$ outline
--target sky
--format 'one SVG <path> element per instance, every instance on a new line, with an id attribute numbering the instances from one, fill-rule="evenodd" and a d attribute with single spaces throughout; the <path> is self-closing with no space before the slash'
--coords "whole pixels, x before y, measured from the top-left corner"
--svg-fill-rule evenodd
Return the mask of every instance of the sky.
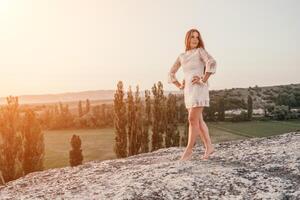
<path id="1" fill-rule="evenodd" d="M 150 89 L 157 81 L 162 81 L 165 90 L 178 90 L 175 85 L 167 83 L 167 74 L 179 54 L 184 52 L 185 47 L 184 40 L 186 32 L 192 28 L 198 29 L 202 36 L 206 50 L 217 60 L 217 72 L 209 78 L 211 90 L 230 88 L 256 86 L 267 86 L 296 83 L 300 83 L 300 58 L 298 54 L 300 50 L 300 12 L 300 1 L 296 0 L 218 0 L 212 1 L 194 0 L 65 0 L 0 0 L 0 96 L 34 94 L 44 94 L 107 89 L 116 90 L 118 80 L 123 80 L 125 91 L 130 86 L 134 87 L 139 84 L 140 90 Z M 180 81 L 183 77 L 183 70 L 179 69 L 176 76 Z"/>

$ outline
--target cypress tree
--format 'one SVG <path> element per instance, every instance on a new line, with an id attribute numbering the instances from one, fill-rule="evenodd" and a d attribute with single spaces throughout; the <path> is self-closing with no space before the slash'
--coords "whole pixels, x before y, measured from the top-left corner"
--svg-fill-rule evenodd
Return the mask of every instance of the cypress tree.
<path id="1" fill-rule="evenodd" d="M 22 144 L 22 137 L 18 132 L 20 129 L 21 122 L 20 124 L 19 108 L 18 97 L 10 96 L 6 98 L 8 104 L 1 109 L 0 116 L 0 135 L 2 142 L 0 145 L 0 171 L 2 171 L 3 177 L 6 182 L 13 180 L 17 178 L 23 174 L 17 172 L 17 165 L 22 162 L 23 153 L 23 149 L 21 148 Z"/>
<path id="2" fill-rule="evenodd" d="M 69 153 L 69 158 L 70 166 L 75 166 L 80 165 L 82 164 L 83 158 L 81 147 L 81 140 L 79 136 L 75 135 L 73 135 L 71 139 L 71 146 L 72 148 Z"/>
<path id="3" fill-rule="evenodd" d="M 173 126 L 175 131 L 174 132 L 172 135 L 172 146 L 179 146 L 180 138 L 180 133 L 178 129 L 178 123 L 179 125 L 178 117 L 178 113 L 180 108 L 179 107 L 177 104 L 177 97 L 175 94 L 174 97 L 173 105 L 172 106 L 176 109 L 173 109 L 174 114 L 173 115 L 175 116 L 173 122 Z"/>
<path id="4" fill-rule="evenodd" d="M 86 99 L 86 108 L 85 113 L 89 113 L 90 109 L 90 100 L 88 99 Z"/>
<path id="5" fill-rule="evenodd" d="M 249 94 L 248 96 L 248 101 L 247 106 L 248 110 L 247 108 L 248 111 L 247 116 L 248 116 L 248 120 L 252 120 L 253 107 L 253 103 L 252 98 Z"/>
<path id="6" fill-rule="evenodd" d="M 188 136 L 189 128 L 189 124 L 188 120 L 185 124 L 184 128 L 184 132 L 183 136 L 181 136 L 180 146 L 186 146 L 188 142 Z"/>
<path id="7" fill-rule="evenodd" d="M 69 128 L 73 126 L 74 119 L 73 116 L 69 110 L 69 106 L 68 104 L 64 105 L 62 104 L 64 103 L 59 102 L 59 107 L 60 109 L 58 118 L 59 124 L 59 128 Z"/>
<path id="8" fill-rule="evenodd" d="M 33 110 L 29 109 L 25 111 L 25 116 L 22 128 L 22 135 L 24 139 L 24 148 L 23 169 L 25 174 L 36 171 L 40 171 L 44 169 L 43 165 L 45 152 L 44 149 L 45 149 L 44 144 L 44 135 L 41 129 L 40 123 L 39 123 Z"/>
<path id="9" fill-rule="evenodd" d="M 179 146 L 180 144 L 180 130 L 179 132 L 178 128 L 173 136 L 173 144 L 171 145 L 175 146 Z"/>
<path id="10" fill-rule="evenodd" d="M 163 86 L 162 82 L 160 81 L 158 81 L 157 87 L 158 85 L 159 109 L 160 113 L 159 128 L 159 146 L 157 147 L 162 148 L 163 146 L 164 138 L 167 127 L 166 118 L 166 96 L 164 95 Z"/>
<path id="11" fill-rule="evenodd" d="M 177 128 L 177 110 L 178 112 L 177 104 L 176 95 L 169 93 L 167 101 L 166 121 L 167 127 L 166 131 L 165 144 L 166 147 L 176 146 L 175 144 L 175 140 L 177 140 L 176 135 L 178 131 Z"/>
<path id="12" fill-rule="evenodd" d="M 164 98 L 162 86 L 162 83 L 159 81 L 157 85 L 155 83 L 154 86 L 152 88 L 152 92 L 154 97 L 153 108 L 153 114 L 152 133 L 152 147 L 151 151 L 154 151 L 159 149 L 162 148 L 163 144 L 163 136 L 165 129 L 163 122 L 163 104 Z"/>
<path id="13" fill-rule="evenodd" d="M 136 135 L 136 131 L 134 125 L 136 119 L 135 112 L 134 99 L 131 87 L 130 85 L 127 94 L 127 119 L 128 137 L 129 143 L 128 152 L 128 156 L 134 155 L 135 153 L 135 145 L 136 145 L 135 141 Z"/>
<path id="14" fill-rule="evenodd" d="M 142 104 L 140 96 L 139 86 L 137 84 L 136 89 L 134 102 L 135 114 L 135 119 L 133 128 L 135 131 L 136 132 L 134 140 L 135 144 L 134 154 L 138 154 L 139 153 L 141 148 L 142 130 L 143 115 L 142 114 Z"/>
<path id="15" fill-rule="evenodd" d="M 117 157 L 118 158 L 122 158 L 127 156 L 127 137 L 126 126 L 127 122 L 126 113 L 126 105 L 124 101 L 124 96 L 123 85 L 122 81 L 119 81 L 117 85 L 117 89 L 114 95 L 114 118 L 113 118 L 115 130 L 115 138 L 114 151 Z"/>
<path id="16" fill-rule="evenodd" d="M 78 104 L 78 115 L 80 118 L 83 114 L 82 104 L 81 99 Z"/>
<path id="17" fill-rule="evenodd" d="M 184 102 L 182 103 L 180 103 L 178 114 L 178 120 L 180 123 L 184 123 L 186 119 L 187 115 L 187 112 Z"/>
<path id="18" fill-rule="evenodd" d="M 141 141 L 141 152 L 144 153 L 149 152 L 149 130 L 151 123 L 151 99 L 150 92 L 149 90 L 145 90 L 145 118 L 143 120 L 143 129 Z"/>
<path id="19" fill-rule="evenodd" d="M 102 126 L 106 126 L 108 123 L 106 122 L 110 119 L 107 117 L 106 110 L 106 104 L 105 103 L 101 105 L 101 124 Z"/>
<path id="20" fill-rule="evenodd" d="M 222 98 L 219 98 L 218 105 L 218 120 L 221 121 L 225 121 L 225 109 L 224 98 L 220 97 Z"/>

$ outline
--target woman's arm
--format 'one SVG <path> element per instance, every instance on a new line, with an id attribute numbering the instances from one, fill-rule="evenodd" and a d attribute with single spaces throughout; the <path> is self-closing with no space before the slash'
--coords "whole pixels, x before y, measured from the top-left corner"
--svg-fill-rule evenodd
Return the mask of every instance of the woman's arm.
<path id="1" fill-rule="evenodd" d="M 216 60 L 203 48 L 198 49 L 200 50 L 200 55 L 205 64 L 205 70 L 204 77 L 201 79 L 205 82 L 209 79 L 210 75 L 211 75 L 216 73 L 216 69 L 217 65 Z"/>
<path id="2" fill-rule="evenodd" d="M 177 72 L 181 65 L 179 56 L 178 56 L 175 62 L 169 71 L 168 76 L 168 83 L 172 83 L 176 85 L 176 87 L 180 88 L 181 87 L 181 83 L 177 80 L 176 76 L 176 72 Z"/>
<path id="3" fill-rule="evenodd" d="M 210 72 L 206 72 L 203 77 L 202 79 L 204 83 L 206 83 L 212 73 Z"/>

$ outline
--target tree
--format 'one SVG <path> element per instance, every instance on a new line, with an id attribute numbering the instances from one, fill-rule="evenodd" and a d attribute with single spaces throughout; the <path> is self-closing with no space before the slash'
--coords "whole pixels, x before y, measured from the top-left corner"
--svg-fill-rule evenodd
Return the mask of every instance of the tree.
<path id="1" fill-rule="evenodd" d="M 127 122 L 126 113 L 126 105 L 123 99 L 124 97 L 123 85 L 122 81 L 119 81 L 117 85 L 117 89 L 114 95 L 114 117 L 115 137 L 114 152 L 118 158 L 125 157 L 127 156 L 127 137 L 126 126 Z"/>
<path id="2" fill-rule="evenodd" d="M 151 116 L 152 118 L 151 111 L 151 101 L 150 92 L 149 90 L 145 90 L 145 116 L 143 119 L 143 130 L 141 138 L 141 152 L 144 153 L 149 152 L 149 128 L 151 124 Z"/>
<path id="3" fill-rule="evenodd" d="M 179 135 L 177 135 L 178 133 L 178 129 L 177 124 L 178 126 L 177 115 L 177 111 L 178 111 L 176 95 L 169 93 L 167 101 L 166 122 L 167 127 L 166 131 L 165 144 L 166 147 L 177 146 L 179 145 L 179 138 L 178 140 Z"/>
<path id="4" fill-rule="evenodd" d="M 225 105 L 224 98 L 220 97 L 222 98 L 219 98 L 218 105 L 218 120 L 221 121 L 225 121 Z"/>
<path id="5" fill-rule="evenodd" d="M 59 109 L 57 104 L 55 104 L 53 108 L 53 119 L 51 124 L 51 128 L 54 129 L 59 129 L 61 127 L 61 123 L 59 115 L 60 115 Z"/>
<path id="6" fill-rule="evenodd" d="M 101 125 L 103 126 L 107 125 L 107 122 L 109 119 L 107 114 L 106 111 L 107 108 L 105 107 L 107 107 L 105 103 L 101 105 Z"/>
<path id="7" fill-rule="evenodd" d="M 86 108 L 85 113 L 89 113 L 90 109 L 90 100 L 88 99 L 86 99 Z"/>
<path id="8" fill-rule="evenodd" d="M 186 107 L 185 108 L 185 103 L 183 102 L 184 103 L 180 103 L 178 113 L 178 122 L 181 123 L 185 123 L 188 113 Z"/>
<path id="9" fill-rule="evenodd" d="M 297 104 L 296 97 L 294 93 L 291 93 L 288 98 L 289 104 L 288 102 L 289 107 L 289 111 L 291 107 L 297 106 Z"/>
<path id="10" fill-rule="evenodd" d="M 253 101 L 251 96 L 249 94 L 248 96 L 248 101 L 247 106 L 248 110 L 247 114 L 248 112 L 248 120 L 252 120 L 253 106 Z"/>
<path id="11" fill-rule="evenodd" d="M 142 132 L 142 128 L 143 116 L 142 111 L 143 107 L 140 96 L 139 86 L 137 84 L 136 89 L 134 102 L 135 116 L 136 114 L 135 118 L 134 125 L 133 127 L 136 132 L 134 140 L 135 144 L 134 154 L 138 154 L 140 150 L 141 146 Z"/>
<path id="12" fill-rule="evenodd" d="M 136 131 L 134 128 L 135 117 L 134 98 L 132 92 L 131 86 L 130 85 L 127 94 L 127 102 L 126 100 L 127 106 L 127 125 L 129 145 L 128 150 L 128 156 L 134 155 L 135 143 Z"/>
<path id="13" fill-rule="evenodd" d="M 102 115 L 102 110 L 100 105 L 96 105 L 92 107 L 92 112 L 91 114 L 94 128 L 95 127 L 102 127 L 104 126 L 103 122 L 104 124 L 104 120 L 102 119 L 103 113 Z"/>
<path id="14" fill-rule="evenodd" d="M 181 139 L 180 146 L 187 146 L 188 140 L 189 125 L 189 124 L 188 120 L 185 124 L 184 133 L 182 137 L 181 135 L 181 138 L 180 141 Z"/>
<path id="15" fill-rule="evenodd" d="M 71 146 L 72 148 L 69 153 L 69 158 L 70 166 L 74 166 L 81 165 L 83 160 L 83 158 L 81 146 L 81 140 L 79 136 L 75 135 L 73 135 L 71 139 Z"/>
<path id="16" fill-rule="evenodd" d="M 154 97 L 153 108 L 153 113 L 152 132 L 152 147 L 151 151 L 154 151 L 159 149 L 162 148 L 163 144 L 163 136 L 165 128 L 164 129 L 163 118 L 163 100 L 164 102 L 163 88 L 162 84 L 160 81 L 152 87 L 152 92 Z"/>
<path id="17" fill-rule="evenodd" d="M 277 104 L 274 108 L 274 110 L 272 112 L 273 119 L 280 120 L 285 120 L 289 118 L 289 112 L 290 114 L 288 107 L 289 106 L 284 105 L 278 106 Z"/>
<path id="18" fill-rule="evenodd" d="M 83 114 L 82 104 L 81 99 L 78 104 L 78 115 L 80 118 Z"/>
<path id="19" fill-rule="evenodd" d="M 69 105 L 67 104 L 65 105 L 64 106 L 62 102 L 59 102 L 59 113 L 57 117 L 56 115 L 58 122 L 58 128 L 68 128 L 72 127 L 74 123 L 74 119 L 73 116 L 69 110 Z"/>
<path id="20" fill-rule="evenodd" d="M 173 136 L 172 140 L 173 142 L 172 146 L 180 146 L 180 132 L 177 128 L 176 131 Z"/>
<path id="21" fill-rule="evenodd" d="M 50 109 L 50 108 L 47 107 L 47 109 L 46 107 L 41 117 L 40 116 L 41 125 L 44 127 L 41 129 L 50 129 L 50 125 L 52 118 L 52 113 Z"/>
<path id="22" fill-rule="evenodd" d="M 22 137 L 18 132 L 20 129 L 20 121 L 19 110 L 18 97 L 10 96 L 6 98 L 8 104 L 1 109 L 0 116 L 0 139 L 2 142 L 0 145 L 0 170 L 3 174 L 4 180 L 7 181 L 13 180 L 23 175 L 22 165 L 18 167 L 18 163 L 22 163 L 23 151 L 22 147 Z M 17 169 L 22 169 L 18 171 Z"/>
<path id="23" fill-rule="evenodd" d="M 40 171 L 44 169 L 43 165 L 45 152 L 44 149 L 45 149 L 44 144 L 44 137 L 40 124 L 37 119 L 35 113 L 30 109 L 28 109 L 27 111 L 26 109 L 24 121 L 22 125 L 22 135 L 24 139 L 24 148 L 23 169 L 25 174 L 36 171 Z"/>
<path id="24" fill-rule="evenodd" d="M 139 96 L 139 88 L 138 84 L 136 87 L 136 91 L 134 97 L 130 86 L 128 91 L 127 96 L 128 122 L 128 127 L 129 147 L 129 156 L 138 154 L 141 146 L 142 125 L 142 113 L 141 108 L 142 110 L 141 100 Z"/>
<path id="25" fill-rule="evenodd" d="M 284 92 L 283 93 L 279 93 L 279 94 L 276 99 L 276 101 L 275 99 L 276 105 L 287 105 L 288 107 L 289 103 L 289 97 L 288 93 Z"/>

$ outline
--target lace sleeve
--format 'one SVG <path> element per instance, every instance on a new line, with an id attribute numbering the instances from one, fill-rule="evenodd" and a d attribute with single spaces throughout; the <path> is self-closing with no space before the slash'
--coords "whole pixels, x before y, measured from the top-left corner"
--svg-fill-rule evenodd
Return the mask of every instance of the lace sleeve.
<path id="1" fill-rule="evenodd" d="M 205 64 L 205 72 L 209 72 L 213 74 L 217 73 L 216 72 L 217 65 L 216 61 L 204 48 L 200 48 L 199 51 L 200 51 L 200 55 Z"/>
<path id="2" fill-rule="evenodd" d="M 177 72 L 181 65 L 180 60 L 180 56 L 178 56 L 175 62 L 169 71 L 168 76 L 168 83 L 173 83 L 177 81 L 178 81 L 175 74 L 177 73 L 175 72 Z"/>

